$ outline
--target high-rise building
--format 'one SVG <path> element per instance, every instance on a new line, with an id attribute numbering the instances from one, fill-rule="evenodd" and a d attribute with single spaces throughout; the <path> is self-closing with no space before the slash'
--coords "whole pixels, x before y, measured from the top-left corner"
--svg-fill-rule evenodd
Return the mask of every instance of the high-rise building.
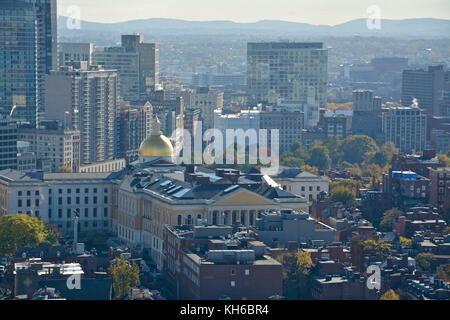
<path id="1" fill-rule="evenodd" d="M 29 143 L 31 151 L 35 154 L 37 161 L 37 167 L 45 171 L 57 172 L 59 169 L 66 168 L 73 172 L 77 172 L 80 165 L 80 132 L 76 130 L 66 129 L 60 127 L 56 127 L 46 126 L 48 127 L 34 128 L 20 127 L 18 131 L 18 139 Z"/>
<path id="2" fill-rule="evenodd" d="M 141 142 L 151 135 L 153 126 L 153 106 L 148 102 L 135 102 L 131 103 L 125 103 L 120 109 L 119 121 L 120 143 L 118 155 L 119 157 L 134 160 L 138 157 L 138 152 Z"/>
<path id="3" fill-rule="evenodd" d="M 364 111 L 373 111 L 374 109 L 374 94 L 372 90 L 355 90 L 353 93 L 353 110 L 357 112 Z"/>
<path id="4" fill-rule="evenodd" d="M 414 70 L 406 70 L 403 72 L 402 87 L 402 104 L 405 106 L 409 106 L 416 99 L 422 109 L 428 114 L 438 116 L 443 93 L 445 81 L 445 72 L 443 66 L 429 66 L 427 70 L 420 69 Z"/>
<path id="5" fill-rule="evenodd" d="M 250 104 L 262 103 L 266 102 L 271 103 L 278 99 L 300 102 L 306 104 L 312 97 L 318 103 L 320 108 L 326 107 L 328 73 L 327 69 L 328 57 L 328 50 L 323 48 L 323 43 L 270 42 L 266 43 L 248 43 L 247 48 L 247 85 Z M 311 98 L 311 89 L 314 94 Z"/>
<path id="6" fill-rule="evenodd" d="M 415 106 L 408 107 L 396 106 L 388 109 L 383 115 L 383 128 L 385 141 L 394 143 L 401 153 L 408 153 L 414 151 L 420 151 L 424 150 L 426 141 L 426 135 L 427 117 L 423 110 Z"/>
<path id="7" fill-rule="evenodd" d="M 0 170 L 9 169 L 17 169 L 17 155 L 18 151 L 17 144 L 18 139 L 17 134 L 17 124 L 8 117 L 0 118 Z"/>
<path id="8" fill-rule="evenodd" d="M 273 130 L 278 130 L 278 148 L 281 154 L 290 151 L 294 143 L 301 142 L 304 119 L 304 113 L 300 110 L 288 110 L 282 107 L 265 106 L 247 110 L 242 110 L 238 113 L 227 114 L 220 110 L 215 110 L 214 128 L 221 131 L 225 139 L 227 130 L 242 130 L 246 132 L 249 130 L 256 130 L 256 143 L 261 147 L 266 147 L 270 149 L 276 148 L 273 144 L 272 137 Z M 259 129 L 267 130 L 267 142 L 259 140 L 260 136 Z M 227 149 L 233 144 L 233 141 L 227 141 Z"/>
<path id="9" fill-rule="evenodd" d="M 324 115 L 324 127 L 327 137 L 345 138 L 352 133 L 352 126 L 353 110 L 332 110 L 334 111 L 328 110 Z"/>
<path id="10" fill-rule="evenodd" d="M 118 47 L 96 48 L 93 55 L 93 64 L 97 65 L 101 65 L 108 69 L 116 69 L 119 75 L 120 89 L 120 95 L 124 100 L 131 101 L 145 100 L 159 87 L 159 45 L 154 43 L 144 43 L 144 39 L 142 35 L 122 35 L 122 45 Z"/>
<path id="11" fill-rule="evenodd" d="M 59 43 L 59 65 L 64 66 L 69 63 L 84 61 L 88 62 L 88 66 L 92 64 L 93 53 L 94 49 L 94 44 L 90 43 Z"/>
<path id="12" fill-rule="evenodd" d="M 80 147 L 81 151 L 81 165 L 115 159 L 117 154 L 118 140 L 117 120 L 118 116 L 118 89 L 117 72 L 113 70 L 105 70 L 101 68 L 92 66 L 88 68 L 80 65 L 78 69 L 71 66 L 63 67 L 58 71 L 51 72 L 46 78 L 46 120 L 57 120 L 67 128 L 74 128 L 79 130 L 81 139 Z"/>
<path id="13" fill-rule="evenodd" d="M 15 115 L 28 121 L 32 124 L 37 124 L 44 110 L 44 76 L 51 70 L 56 69 L 58 64 L 57 49 L 57 11 L 56 0 L 1 0 L 0 5 L 0 108 L 8 113 L 13 107 L 17 106 Z"/>
<path id="14" fill-rule="evenodd" d="M 260 129 L 267 130 L 268 144 L 268 148 L 273 148 L 273 143 L 271 134 L 272 130 L 279 130 L 279 140 L 278 142 L 280 155 L 291 150 L 294 143 L 301 141 L 305 113 L 299 110 L 287 110 L 282 107 L 267 107 L 262 109 L 260 117 Z"/>
<path id="15" fill-rule="evenodd" d="M 224 101 L 224 93 L 219 91 L 210 89 L 205 87 L 198 89 L 195 93 L 191 95 L 190 108 L 193 109 L 197 108 L 201 110 L 201 115 L 203 123 L 203 129 L 207 130 L 214 127 L 214 110 L 222 110 Z"/>
<path id="16" fill-rule="evenodd" d="M 376 139 L 381 134 L 382 126 L 382 117 L 381 113 L 382 107 L 382 101 L 380 97 L 374 96 L 374 92 L 371 90 L 355 90 L 353 93 L 353 110 L 352 129 L 352 133 L 359 135 L 366 135 Z"/>

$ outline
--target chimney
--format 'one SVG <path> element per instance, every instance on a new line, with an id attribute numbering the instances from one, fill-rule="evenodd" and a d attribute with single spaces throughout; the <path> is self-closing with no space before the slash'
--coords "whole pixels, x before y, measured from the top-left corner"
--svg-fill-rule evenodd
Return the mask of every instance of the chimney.
<path id="1" fill-rule="evenodd" d="M 423 150 L 423 158 L 426 159 L 431 159 L 436 157 L 436 150 L 430 149 L 427 149 Z"/>
<path id="2" fill-rule="evenodd" d="M 223 178 L 225 178 L 231 181 L 232 184 L 237 184 L 239 180 L 239 175 L 235 173 L 227 173 L 223 175 Z"/>
<path id="3" fill-rule="evenodd" d="M 207 185 L 211 183 L 209 177 L 203 176 L 196 176 L 195 179 L 196 177 L 196 182 L 201 185 Z"/>

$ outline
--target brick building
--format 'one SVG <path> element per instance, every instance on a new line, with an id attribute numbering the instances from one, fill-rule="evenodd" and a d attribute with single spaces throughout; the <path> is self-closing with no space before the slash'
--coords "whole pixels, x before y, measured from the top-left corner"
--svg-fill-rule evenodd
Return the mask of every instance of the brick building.
<path id="1" fill-rule="evenodd" d="M 174 297 L 187 300 L 206 300 L 230 299 L 235 300 L 250 299 L 263 300 L 276 295 L 282 296 L 282 267 L 280 263 L 265 254 L 266 246 L 248 235 L 247 231 L 233 234 L 232 227 L 224 226 L 168 227 L 164 231 L 164 274 L 167 280 L 169 289 Z"/>

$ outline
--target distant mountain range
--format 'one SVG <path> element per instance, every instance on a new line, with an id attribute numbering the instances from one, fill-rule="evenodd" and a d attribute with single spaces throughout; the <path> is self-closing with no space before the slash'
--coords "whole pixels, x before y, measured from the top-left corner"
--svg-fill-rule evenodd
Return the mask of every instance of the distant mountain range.
<path id="1" fill-rule="evenodd" d="M 67 18 L 62 16 L 59 19 L 59 31 L 61 36 L 71 36 L 76 34 L 80 36 L 91 36 L 95 33 L 114 35 L 128 33 L 138 33 L 158 35 L 216 35 L 249 35 L 290 36 L 294 35 L 301 36 L 331 36 L 335 37 L 348 36 L 408 37 L 445 38 L 450 37 L 450 20 L 425 18 L 417 19 L 393 20 L 381 20 L 381 30 L 367 28 L 367 19 L 358 19 L 333 26 L 321 25 L 273 20 L 266 20 L 250 23 L 240 23 L 229 21 L 192 21 L 173 19 L 156 18 L 113 23 L 104 23 L 81 21 L 81 30 L 68 30 L 67 25 Z"/>

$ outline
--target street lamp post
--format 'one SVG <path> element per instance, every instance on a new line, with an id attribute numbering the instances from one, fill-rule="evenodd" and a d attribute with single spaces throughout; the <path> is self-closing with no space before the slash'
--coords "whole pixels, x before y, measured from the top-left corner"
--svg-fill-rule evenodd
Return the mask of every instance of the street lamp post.
<path id="1" fill-rule="evenodd" d="M 74 232 L 73 249 L 75 253 L 77 249 L 78 239 L 78 225 L 80 214 L 78 209 L 74 211 L 75 215 L 74 216 Z"/>

